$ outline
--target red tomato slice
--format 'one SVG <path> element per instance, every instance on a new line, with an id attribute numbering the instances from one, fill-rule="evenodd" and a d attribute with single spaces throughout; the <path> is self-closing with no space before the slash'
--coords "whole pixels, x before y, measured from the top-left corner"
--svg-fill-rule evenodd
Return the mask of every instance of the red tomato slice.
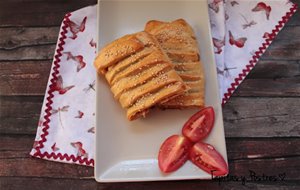
<path id="1" fill-rule="evenodd" d="M 211 131 L 212 128 L 214 124 L 214 111 L 212 107 L 208 107 L 204 108 L 192 116 L 184 125 L 182 129 L 182 133 L 185 137 L 189 138 L 192 142 L 197 142 L 203 139 L 208 136 L 208 135 Z"/>
<path id="2" fill-rule="evenodd" d="M 227 174 L 228 174 L 228 167 L 223 157 L 222 156 L 212 145 L 201 142 L 198 142 L 191 148 L 189 156 L 191 161 L 200 168 L 210 174 L 212 174 L 215 176 L 223 176 Z"/>
<path id="3" fill-rule="evenodd" d="M 158 158 L 159 168 L 164 172 L 169 173 L 167 172 L 172 172 L 176 170 L 182 166 L 187 160 L 189 156 L 189 152 L 191 147 L 192 147 L 192 143 L 186 138 L 182 136 L 177 135 L 173 135 L 173 136 L 168 137 L 163 143 L 160 148 Z"/>

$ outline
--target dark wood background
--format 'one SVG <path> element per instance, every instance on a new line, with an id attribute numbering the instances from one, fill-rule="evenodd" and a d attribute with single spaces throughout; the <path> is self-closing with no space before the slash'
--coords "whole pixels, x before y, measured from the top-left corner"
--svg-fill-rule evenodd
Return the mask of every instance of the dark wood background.
<path id="1" fill-rule="evenodd" d="M 255 68 L 240 86 L 228 103 L 223 108 L 227 147 L 230 170 L 230 175 L 243 176 L 249 176 L 249 170 L 255 171 L 257 175 L 277 175 L 285 173 L 284 181 L 271 182 L 265 181 L 250 181 L 243 185 L 239 182 L 231 181 L 219 184 L 215 181 L 202 181 L 198 180 L 182 181 L 134 183 L 100 184 L 96 183 L 93 178 L 93 169 L 89 167 L 51 162 L 30 157 L 29 152 L 32 147 L 44 94 L 60 25 L 64 14 L 85 6 L 95 4 L 97 0 L 0 0 L 0 186 L 0 190 L 19 189 L 37 190 L 44 189 L 173 189 L 249 189 L 300 189 L 300 15 L 299 11 L 287 24 L 261 59 Z M 299 4 L 300 0 L 293 0 Z"/>

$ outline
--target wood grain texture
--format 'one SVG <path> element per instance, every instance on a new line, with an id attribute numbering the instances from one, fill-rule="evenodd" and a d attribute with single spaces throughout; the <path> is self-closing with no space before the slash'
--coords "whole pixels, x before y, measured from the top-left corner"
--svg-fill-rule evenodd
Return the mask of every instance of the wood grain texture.
<path id="1" fill-rule="evenodd" d="M 232 97 L 226 105 L 224 106 L 223 111 L 225 130 L 226 137 L 300 137 L 300 117 L 299 113 L 300 103 L 297 98 L 277 98 L 279 97 L 270 98 Z M 0 118 L 2 122 L 0 122 L 0 133 L 5 134 L 24 134 L 33 135 L 35 134 L 42 103 L 42 97 L 24 97 L 21 96 L 17 97 L 2 97 L 0 109 Z"/>
<path id="2" fill-rule="evenodd" d="M 40 190 L 42 186 L 44 190 L 45 189 L 54 189 L 59 190 L 74 189 L 87 190 L 95 189 L 100 190 L 118 190 L 122 189 L 129 190 L 151 190 L 155 189 L 170 190 L 182 189 L 197 190 L 233 190 L 240 189 L 238 190 L 255 189 L 278 190 L 297 190 L 300 188 L 300 184 L 294 181 L 273 182 L 248 182 L 244 185 L 239 181 L 223 182 L 219 184 L 218 181 L 202 181 L 198 180 L 182 181 L 151 182 L 137 183 L 106 183 L 98 184 L 94 180 L 90 179 L 83 179 L 79 180 L 73 179 L 60 179 L 38 178 L 25 178 L 23 177 L 7 178 L 0 177 L 0 184 L 3 184 L 4 189 L 9 190 L 21 189 L 28 190 Z"/>
<path id="3" fill-rule="evenodd" d="M 92 167 L 88 167 L 79 165 L 73 165 L 61 163 L 52 163 L 52 162 L 39 159 L 26 158 L 18 157 L 13 157 L 8 158 L 0 159 L 0 176 L 10 177 L 17 176 L 37 177 L 60 178 L 93 178 L 94 172 Z M 258 175 L 277 175 L 282 173 L 286 173 L 286 180 L 300 180 L 300 156 L 293 157 L 282 157 L 278 158 L 258 159 L 229 160 L 229 167 L 230 175 L 241 175 L 245 176 L 249 175 L 249 170 L 253 171 Z"/>
<path id="4" fill-rule="evenodd" d="M 234 96 L 285 96 L 296 97 L 300 96 L 300 62 L 296 61 L 285 61 L 280 60 L 266 61 L 265 60 L 259 62 L 253 70 L 240 86 L 234 94 Z M 0 61 L 0 95 L 10 96 L 19 95 L 38 95 L 43 96 L 44 94 L 50 71 L 52 60 L 31 60 L 29 61 Z"/>
<path id="5" fill-rule="evenodd" d="M 272 138 L 274 139 L 266 138 L 226 138 L 227 153 L 229 160 L 235 160 L 258 159 L 266 159 L 277 158 L 277 159 L 289 157 L 300 157 L 300 138 Z"/>
<path id="6" fill-rule="evenodd" d="M 0 28 L 0 35 L 4 37 L 0 41 L 0 60 L 25 60 L 48 59 L 52 59 L 57 38 L 59 27 L 18 27 L 16 28 Z M 285 27 L 279 34 L 263 56 L 260 58 L 263 60 L 299 60 L 300 56 L 300 33 L 299 35 L 300 26 L 295 26 L 293 27 Z M 43 53 L 39 50 L 41 49 L 45 52 Z"/>
<path id="7" fill-rule="evenodd" d="M 300 114 L 299 110 L 300 104 L 299 98 L 279 98 L 281 97 L 273 98 L 234 98 L 232 97 L 229 101 L 223 108 L 225 129 L 226 135 L 228 137 L 279 137 L 298 136 L 299 138 L 300 132 Z"/>
<path id="8" fill-rule="evenodd" d="M 42 44 L 44 45 L 40 45 L 24 46 L 19 48 L 9 49 L 0 49 L 0 60 L 9 61 L 29 60 L 47 60 L 52 59 L 54 54 L 55 48 L 55 44 Z"/>
<path id="9" fill-rule="evenodd" d="M 29 65 L 32 66 L 40 61 L 51 60 L 54 54 L 55 44 L 57 39 L 58 27 L 20 27 L 16 28 L 0 28 L 0 34 L 5 37 L 0 39 L 0 68 L 1 76 L 0 89 L 0 95 L 43 95 L 50 67 L 50 65 L 40 64 L 35 71 L 45 78 L 34 81 L 31 77 L 26 77 L 21 81 L 7 75 L 7 71 L 13 72 L 17 69 L 18 74 L 25 76 L 29 76 L 35 69 L 28 69 Z M 243 83 L 234 95 L 239 96 L 299 96 L 300 92 L 299 82 L 300 72 L 300 64 L 298 55 L 300 52 L 299 44 L 300 34 L 300 26 L 294 27 L 285 27 L 276 38 L 274 42 L 260 61 Z M 36 84 L 24 86 L 24 84 L 30 84 L 32 81 Z M 265 80 L 256 80 L 262 78 Z M 283 58 L 275 56 L 283 56 Z M 291 53 L 296 55 L 289 55 Z M 8 64 L 12 62 L 15 64 Z M 254 80 L 247 80 L 249 79 L 256 79 Z"/>
<path id="10" fill-rule="evenodd" d="M 0 5 L 1 9 L 0 14 L 0 22 L 2 27 L 25 26 L 59 26 L 61 21 L 63 17 L 66 13 L 80 8 L 85 6 L 90 5 L 96 4 L 97 0 L 87 0 L 83 1 L 79 0 L 64 0 L 66 1 L 58 0 L 8 0 L 6 1 L 0 1 Z M 291 20 L 287 25 L 294 26 L 300 26 L 300 16 L 299 11 Z M 300 0 L 293 0 L 293 2 L 300 4 Z M 34 11 L 32 10 L 34 7 Z"/>
<path id="11" fill-rule="evenodd" d="M 298 9 L 298 10 L 295 14 L 290 20 L 287 24 L 287 26 L 300 26 L 300 18 L 299 7 Z M 300 4 L 300 0 L 291 0 L 292 2 L 298 4 L 298 7 Z"/>
<path id="12" fill-rule="evenodd" d="M 299 97 L 300 93 L 300 76 L 297 76 L 293 78 L 285 78 L 263 79 L 247 79 L 243 81 L 242 85 L 240 85 L 237 89 L 234 94 L 234 96 L 258 96 L 263 97 L 278 96 L 291 97 L 296 96 L 294 97 Z"/>
<path id="13" fill-rule="evenodd" d="M 246 80 L 249 79 L 273 79 L 273 80 L 285 78 L 295 78 L 299 77 L 300 73 L 300 63 L 299 61 L 295 61 L 275 60 L 262 60 L 258 62 L 258 63 L 251 72 L 247 75 Z"/>
<path id="14" fill-rule="evenodd" d="M 2 27 L 25 26 L 60 26 L 62 19 L 66 13 L 70 12 L 89 5 L 93 5 L 97 3 L 97 0 L 63 0 L 65 1 L 59 0 L 5 0 L 7 1 L 2 0 L 0 3 L 1 10 L 0 13 L 0 22 Z"/>
<path id="15" fill-rule="evenodd" d="M 45 61 L 22 61 L 4 62 L 0 62 L 0 95 L 43 95 L 45 92 L 49 75 L 50 75 L 50 71 L 52 62 L 50 59 Z"/>
<path id="16" fill-rule="evenodd" d="M 27 46 L 33 46 L 49 44 L 54 44 L 56 43 L 59 31 L 59 27 L 15 27 L 13 28 L 0 28 L 0 49 L 5 50 L 11 50 L 22 47 Z"/>
<path id="17" fill-rule="evenodd" d="M 266 138 L 230 138 L 226 137 L 226 142 L 228 158 L 230 161 L 241 160 L 269 159 L 277 159 L 293 157 L 300 157 L 300 138 L 272 138 L 274 139 Z M 0 140 L 0 159 L 13 159 L 17 158 L 19 159 L 23 158 L 25 159 L 30 157 L 28 153 L 29 153 L 32 148 L 34 140 L 34 135 L 19 135 L 16 142 L 16 136 L 2 136 Z M 273 151 L 269 151 L 274 147 L 277 147 Z"/>
<path id="18" fill-rule="evenodd" d="M 1 97 L 0 106 L 0 134 L 28 134 L 32 135 L 36 133 L 36 129 L 40 115 L 41 108 L 43 99 L 43 97 L 27 97 L 15 96 L 13 97 Z"/>

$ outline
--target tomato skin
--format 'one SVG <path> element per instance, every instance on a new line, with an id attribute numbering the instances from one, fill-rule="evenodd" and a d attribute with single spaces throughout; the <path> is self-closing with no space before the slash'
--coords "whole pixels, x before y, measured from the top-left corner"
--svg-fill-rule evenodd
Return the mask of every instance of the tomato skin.
<path id="1" fill-rule="evenodd" d="M 207 137 L 211 131 L 214 125 L 215 116 L 214 111 L 215 110 L 211 107 L 206 107 L 201 110 L 193 115 L 189 119 L 184 125 L 182 129 L 182 134 L 186 137 L 193 142 L 197 142 Z"/>
<path id="2" fill-rule="evenodd" d="M 172 172 L 178 169 L 179 168 L 188 160 L 189 156 L 189 152 L 193 144 L 186 138 L 182 136 L 178 135 L 172 135 L 165 140 L 161 146 L 159 151 L 158 158 L 159 167 L 161 171 L 167 173 Z"/>
<path id="3" fill-rule="evenodd" d="M 228 166 L 221 154 L 211 145 L 203 142 L 197 142 L 190 150 L 190 152 L 189 157 L 192 162 L 201 169 L 214 176 L 223 176 L 228 174 Z"/>

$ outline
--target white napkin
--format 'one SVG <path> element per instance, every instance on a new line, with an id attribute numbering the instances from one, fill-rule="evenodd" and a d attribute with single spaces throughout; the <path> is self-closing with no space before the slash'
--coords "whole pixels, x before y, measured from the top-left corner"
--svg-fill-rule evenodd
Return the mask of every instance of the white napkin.
<path id="1" fill-rule="evenodd" d="M 94 87 L 96 75 L 93 66 L 93 61 L 96 54 L 96 19 L 97 11 L 96 6 L 90 6 L 67 14 L 64 19 L 60 31 L 56 49 L 39 122 L 35 141 L 30 154 L 35 157 L 55 161 L 80 164 L 94 166 L 94 133 L 95 125 L 94 121 L 95 113 L 95 91 Z M 245 0 L 228 1 L 218 0 L 209 0 L 208 4 L 210 12 L 210 18 L 217 68 L 220 93 L 222 97 L 220 103 L 224 104 L 254 66 L 277 34 L 297 9 L 296 5 L 287 0 L 258 1 L 254 0 L 245 1 Z"/>

